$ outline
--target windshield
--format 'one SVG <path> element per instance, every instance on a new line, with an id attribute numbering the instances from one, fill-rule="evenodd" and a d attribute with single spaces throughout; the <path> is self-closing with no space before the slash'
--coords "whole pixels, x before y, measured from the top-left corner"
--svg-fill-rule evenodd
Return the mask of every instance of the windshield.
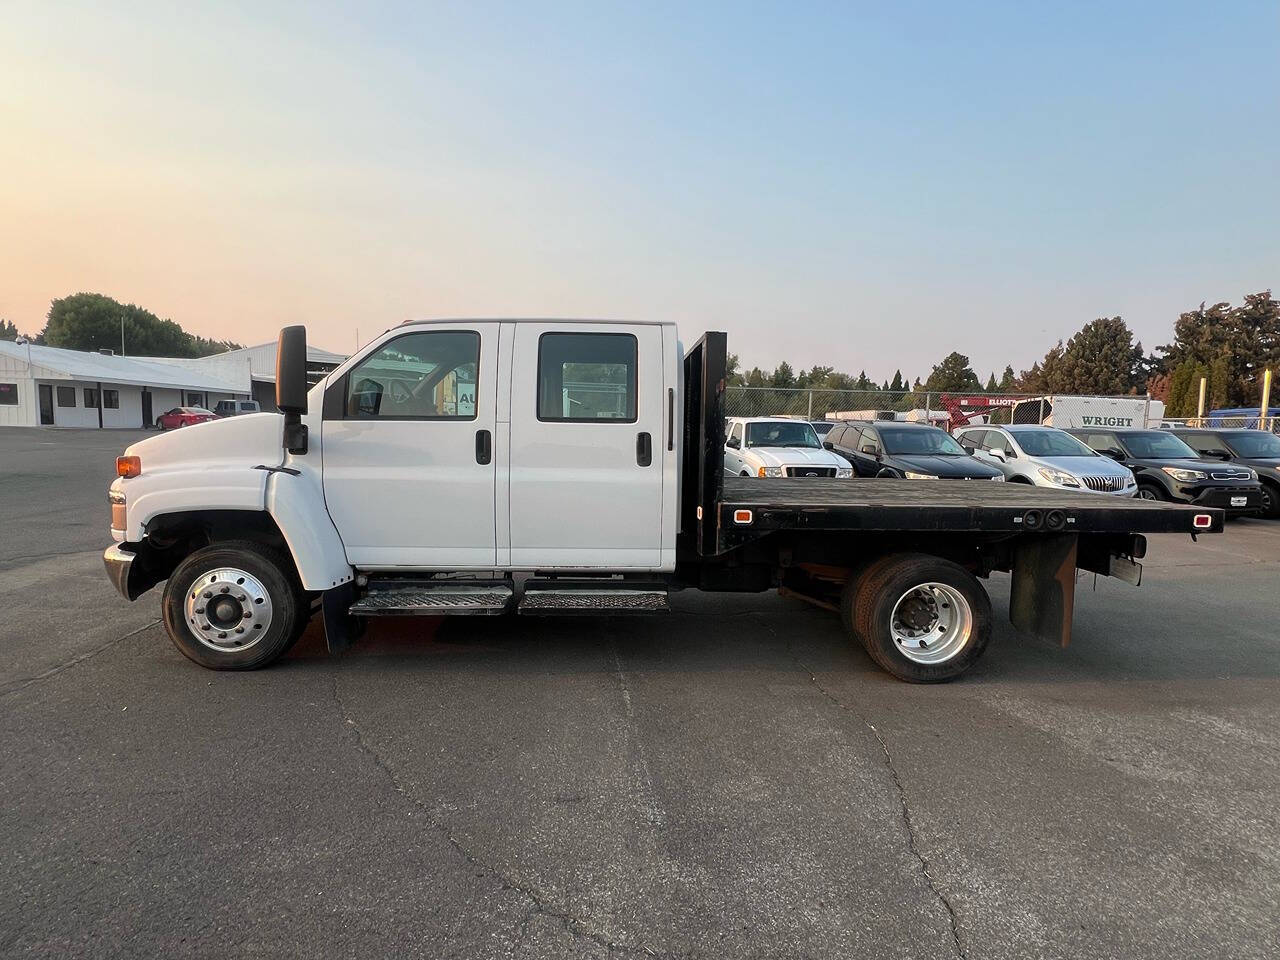
<path id="1" fill-rule="evenodd" d="M 1170 433 L 1158 431 L 1146 431 L 1118 434 L 1120 441 L 1131 456 L 1140 458 L 1163 459 L 1200 459 L 1199 455 L 1183 441 Z"/>
<path id="2" fill-rule="evenodd" d="M 1075 438 L 1063 432 L 1044 430 L 1034 431 L 1011 431 L 1012 436 L 1027 455 L 1034 457 L 1053 457 L 1100 456 L 1096 452 Z"/>
<path id="3" fill-rule="evenodd" d="M 1225 436 L 1236 456 L 1256 458 L 1280 458 L 1280 436 L 1263 431 L 1252 431 L 1248 433 L 1230 434 Z"/>
<path id="4" fill-rule="evenodd" d="M 746 447 L 801 447 L 820 448 L 821 444 L 812 426 L 806 422 L 798 421 L 767 421 L 746 424 Z"/>
<path id="5" fill-rule="evenodd" d="M 921 455 L 967 456 L 962 447 L 948 434 L 937 428 L 890 429 L 880 428 L 881 435 L 885 452 L 892 454 Z"/>

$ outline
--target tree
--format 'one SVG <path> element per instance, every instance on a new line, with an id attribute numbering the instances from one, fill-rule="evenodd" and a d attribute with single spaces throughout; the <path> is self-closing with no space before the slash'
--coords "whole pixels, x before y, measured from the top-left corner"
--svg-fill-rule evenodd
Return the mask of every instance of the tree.
<path id="1" fill-rule="evenodd" d="M 770 385 L 777 388 L 789 388 L 795 386 L 795 377 L 792 368 L 786 361 L 782 361 L 778 365 L 769 379 Z"/>
<path id="2" fill-rule="evenodd" d="M 739 385 L 743 382 L 743 378 L 739 371 L 739 357 L 735 354 L 728 354 L 726 361 L 726 384 L 731 385 Z"/>
<path id="3" fill-rule="evenodd" d="M 993 371 L 990 375 L 984 390 L 988 393 L 995 393 L 998 389 L 998 385 Z"/>
<path id="4" fill-rule="evenodd" d="M 1120 316 L 1096 319 L 1087 324 L 1069 340 L 1065 349 L 1057 381 L 1051 388 L 1054 392 L 1107 395 L 1132 393 L 1145 384 L 1147 377 L 1142 346 L 1134 343 L 1132 333 Z"/>
<path id="5" fill-rule="evenodd" d="M 120 351 L 122 338 L 124 352 L 136 356 L 196 357 L 238 348 L 239 344 L 196 337 L 188 333 L 172 320 L 163 320 L 144 308 L 131 304 L 125 305 L 101 294 L 80 293 L 52 301 L 45 326 L 40 335 L 49 346 L 94 351 L 104 349 Z"/>
<path id="6" fill-rule="evenodd" d="M 5 319 L 0 319 L 0 340 L 12 341 L 16 340 L 19 334 L 16 325 Z"/>
<path id="7" fill-rule="evenodd" d="M 1176 372 L 1189 362 L 1202 367 L 1210 379 L 1209 392 L 1213 406 L 1244 406 L 1259 402 L 1259 388 L 1263 369 L 1280 365 L 1280 303 L 1267 291 L 1246 295 L 1242 304 L 1234 308 L 1225 301 L 1182 313 L 1175 324 L 1173 343 L 1158 348 L 1163 357 L 1164 368 Z"/>
<path id="8" fill-rule="evenodd" d="M 1015 373 L 1011 365 L 1007 365 L 1002 375 L 997 388 L 1002 392 L 1009 392 L 1013 390 L 1015 385 Z"/>
<path id="9" fill-rule="evenodd" d="M 924 386 L 929 391 L 957 392 L 981 390 L 981 382 L 970 366 L 969 358 L 957 352 L 952 352 L 933 368 Z"/>
<path id="10" fill-rule="evenodd" d="M 888 388 L 892 392 L 900 392 L 906 389 L 906 383 L 903 378 L 900 370 L 895 370 L 894 376 Z"/>

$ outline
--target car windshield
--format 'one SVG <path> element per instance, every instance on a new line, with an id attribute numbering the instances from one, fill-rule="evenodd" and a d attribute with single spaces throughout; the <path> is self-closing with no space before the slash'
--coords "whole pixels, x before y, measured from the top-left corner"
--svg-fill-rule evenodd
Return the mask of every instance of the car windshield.
<path id="1" fill-rule="evenodd" d="M 1130 455 L 1139 458 L 1162 459 L 1200 459 L 1199 454 L 1179 438 L 1167 432 L 1155 431 L 1145 431 L 1119 434 L 1120 441 Z"/>
<path id="2" fill-rule="evenodd" d="M 1280 437 L 1275 434 L 1259 430 L 1236 434 L 1227 434 L 1226 438 L 1232 450 L 1237 456 L 1253 458 L 1280 458 Z"/>
<path id="3" fill-rule="evenodd" d="M 746 427 L 746 447 L 799 447 L 820 448 L 821 444 L 813 428 L 809 423 L 800 421 L 766 421 L 760 422 L 748 423 Z"/>
<path id="4" fill-rule="evenodd" d="M 938 428 L 923 427 L 907 429 L 880 429 L 885 452 L 892 454 L 919 455 L 967 456 L 964 450 L 950 435 Z"/>
<path id="5" fill-rule="evenodd" d="M 1034 457 L 1050 457 L 1099 456 L 1096 452 L 1075 438 L 1064 432 L 1052 430 L 1011 431 L 1012 436 L 1027 455 Z"/>

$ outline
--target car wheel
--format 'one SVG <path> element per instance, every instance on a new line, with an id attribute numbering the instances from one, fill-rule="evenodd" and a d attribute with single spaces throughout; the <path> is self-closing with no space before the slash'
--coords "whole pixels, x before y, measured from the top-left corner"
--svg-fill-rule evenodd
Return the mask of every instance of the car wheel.
<path id="1" fill-rule="evenodd" d="M 1167 499 L 1160 488 L 1152 484 L 1139 484 L 1136 496 L 1139 499 L 1155 501 L 1162 501 Z"/>
<path id="2" fill-rule="evenodd" d="M 851 612 L 854 634 L 878 665 L 900 680 L 918 683 L 945 682 L 965 672 L 982 655 L 991 637 L 992 613 L 988 594 L 970 572 L 950 560 L 923 554 L 897 554 L 878 562 L 864 573 L 856 590 L 855 605 Z"/>
<path id="3" fill-rule="evenodd" d="M 881 470 L 876 474 L 876 478 L 881 479 L 899 479 L 899 475 L 890 469 L 886 468 Z"/>
<path id="4" fill-rule="evenodd" d="M 166 584 L 162 604 L 164 624 L 173 644 L 186 658 L 215 670 L 248 670 L 267 666 L 285 653 L 299 637 L 308 615 L 304 596 L 289 560 L 278 552 L 249 541 L 233 541 L 199 549 L 181 562 Z"/>
<path id="5" fill-rule="evenodd" d="M 1261 496 L 1262 516 L 1273 519 L 1280 518 L 1280 487 L 1264 481 L 1261 485 Z"/>
<path id="6" fill-rule="evenodd" d="M 738 475 L 741 477 L 748 477 L 750 476 L 749 472 L 748 472 L 744 470 Z"/>
<path id="7" fill-rule="evenodd" d="M 1027 485 L 1034 485 L 1030 479 L 1024 476 L 1019 475 L 1015 475 L 1007 478 L 1009 483 L 1019 483 Z"/>
<path id="8" fill-rule="evenodd" d="M 155 425 L 158 430 L 162 432 L 165 431 L 166 428 L 164 424 L 163 418 L 157 418 Z"/>

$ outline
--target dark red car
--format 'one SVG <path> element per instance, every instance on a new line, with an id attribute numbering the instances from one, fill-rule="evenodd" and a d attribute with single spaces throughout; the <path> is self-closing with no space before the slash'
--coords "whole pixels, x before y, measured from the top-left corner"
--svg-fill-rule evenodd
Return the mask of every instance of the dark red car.
<path id="1" fill-rule="evenodd" d="M 176 407 L 159 416 L 156 420 L 156 425 L 161 431 L 183 427 L 215 419 L 215 415 L 207 409 L 198 407 Z"/>

